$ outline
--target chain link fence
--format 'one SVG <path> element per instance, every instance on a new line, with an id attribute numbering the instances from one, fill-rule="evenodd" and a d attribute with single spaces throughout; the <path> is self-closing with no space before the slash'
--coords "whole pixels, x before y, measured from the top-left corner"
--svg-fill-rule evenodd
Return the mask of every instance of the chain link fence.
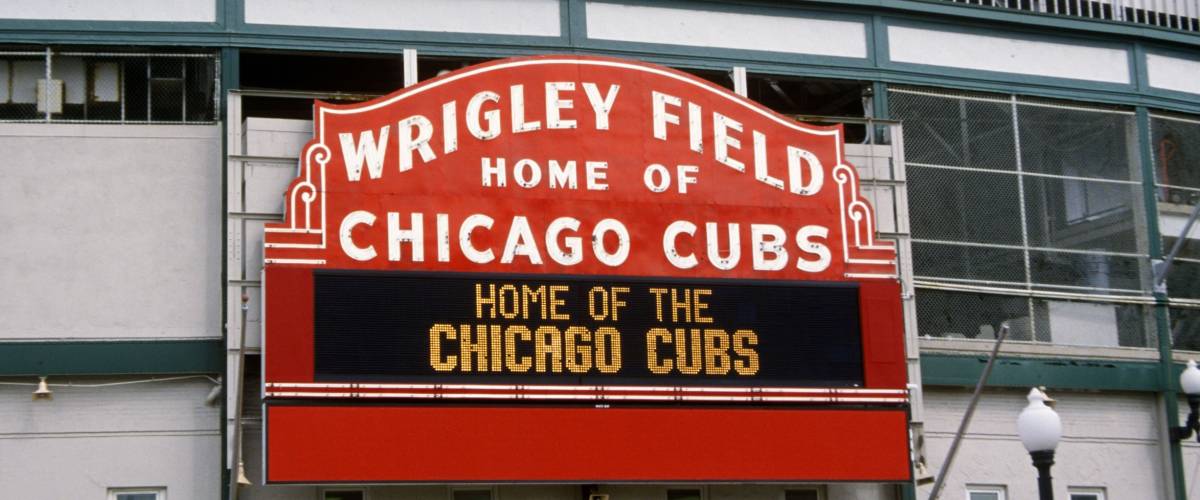
<path id="1" fill-rule="evenodd" d="M 212 54 L 177 53 L 59 52 L 45 50 L 25 52 L 0 52 L 0 122 L 94 122 L 117 123 L 211 123 L 216 121 L 218 105 L 216 56 Z"/>
<path id="2" fill-rule="evenodd" d="M 1151 303 L 1148 250 L 1135 117 L 1132 111 L 1015 96 L 908 87 L 889 87 L 891 116 L 904 122 L 904 135 L 919 326 L 921 335 L 961 338 L 993 338 L 1002 321 L 1012 325 L 1012 339 L 1060 344 L 1145 347 L 1154 341 L 1147 304 Z"/>
<path id="3" fill-rule="evenodd" d="M 1154 157 L 1155 191 L 1162 221 L 1173 218 L 1181 221 L 1189 215 L 1194 205 L 1200 203 L 1200 118 L 1157 113 L 1150 116 L 1151 149 Z M 1167 292 L 1172 306 L 1169 310 L 1174 344 L 1177 349 L 1200 351 L 1200 245 L 1189 239 L 1185 243 L 1172 266 L 1167 282 Z M 1181 230 L 1173 225 L 1163 224 L 1163 242 L 1164 253 L 1173 247 Z"/>

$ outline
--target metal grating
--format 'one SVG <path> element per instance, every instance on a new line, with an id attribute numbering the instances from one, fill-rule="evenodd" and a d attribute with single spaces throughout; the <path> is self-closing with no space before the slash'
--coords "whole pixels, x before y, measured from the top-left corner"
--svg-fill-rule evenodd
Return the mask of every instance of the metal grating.
<path id="1" fill-rule="evenodd" d="M 1077 344 L 1148 347 L 1152 333 L 1143 304 L 1150 303 L 1148 247 L 1145 230 L 1136 121 L 1131 111 L 1015 96 L 905 87 L 890 87 L 889 102 L 893 118 L 902 120 L 908 170 L 914 270 L 918 286 L 918 315 L 922 335 L 978 338 L 982 331 L 999 329 L 999 321 L 1009 321 L 1016 340 Z"/>

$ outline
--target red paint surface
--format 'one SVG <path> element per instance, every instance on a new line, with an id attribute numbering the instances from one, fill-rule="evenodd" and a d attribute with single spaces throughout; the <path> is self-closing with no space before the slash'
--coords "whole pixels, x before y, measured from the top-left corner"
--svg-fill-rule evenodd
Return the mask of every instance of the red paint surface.
<path id="1" fill-rule="evenodd" d="M 909 478 L 905 411 L 831 410 L 431 407 L 271 406 L 268 410 L 268 480 L 272 482 L 363 482 L 536 481 L 559 482 L 612 481 L 799 481 L 814 480 L 903 481 Z"/>
<path id="2" fill-rule="evenodd" d="M 886 388 L 905 389 L 907 382 L 907 369 L 905 359 L 904 330 L 902 305 L 899 300 L 901 292 L 899 283 L 894 281 L 867 281 L 860 284 L 861 329 L 863 344 L 865 387 L 872 388 Z"/>
<path id="3" fill-rule="evenodd" d="M 311 269 L 275 266 L 266 268 L 264 287 L 270 292 L 265 294 L 265 324 L 264 351 L 268 354 L 264 358 L 266 381 L 312 381 L 314 368 L 313 356 L 313 282 Z"/>

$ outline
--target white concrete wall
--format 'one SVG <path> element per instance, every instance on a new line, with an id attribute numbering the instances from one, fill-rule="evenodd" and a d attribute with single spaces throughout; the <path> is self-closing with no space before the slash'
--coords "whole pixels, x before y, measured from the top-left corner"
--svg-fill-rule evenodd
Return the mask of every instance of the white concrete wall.
<path id="1" fill-rule="evenodd" d="M 246 23 L 255 24 L 442 32 L 542 36 L 558 36 L 561 32 L 560 4 L 558 0 L 457 0 L 453 2 L 444 2 L 421 0 L 343 0 L 336 2 L 320 0 L 245 0 Z"/>
<path id="2" fill-rule="evenodd" d="M 69 387 L 61 384 L 91 384 L 134 381 L 140 379 L 51 378 L 52 401 L 31 401 L 32 385 L 0 385 L 0 497 L 16 499 L 105 499 L 109 487 L 166 487 L 170 500 L 209 499 L 220 498 L 220 464 L 219 407 L 204 404 L 213 383 L 203 378 L 99 387 Z M 28 383 L 28 379 L 2 379 L 7 383 Z"/>
<path id="3" fill-rule="evenodd" d="M 1172 57 L 1148 52 L 1146 59 L 1148 82 L 1151 87 L 1195 94 L 1200 94 L 1200 70 L 1200 60 Z"/>
<path id="4" fill-rule="evenodd" d="M 130 21 L 199 22 L 215 22 L 216 0 L 8 0 L 4 0 L 0 19 Z"/>
<path id="5" fill-rule="evenodd" d="M 220 291 L 221 221 L 220 127 L 216 126 L 178 126 L 29 124 L 1 124 L 0 151 L 4 151 L 3 180 L 0 184 L 0 225 L 5 236 L 0 249 L 0 319 L 0 339 L 104 339 L 220 337 L 221 333 Z"/>
<path id="6" fill-rule="evenodd" d="M 1164 456 L 1158 440 L 1162 424 L 1153 395 L 1148 394 L 1072 392 L 1057 391 L 1049 394 L 1058 400 L 1056 408 L 1063 422 L 1063 438 L 1057 449 L 1052 473 L 1056 498 L 1067 498 L 1067 487 L 1103 487 L 1110 499 L 1167 499 L 1163 463 Z M 966 485 L 1004 485 L 1011 499 L 1037 498 L 1036 472 L 1029 456 L 1016 435 L 1016 418 L 1026 405 L 1026 391 L 994 389 L 985 391 L 943 490 L 942 499 L 964 498 Z M 971 395 L 970 388 L 952 389 L 926 387 L 924 394 L 927 462 L 934 474 L 940 469 Z M 918 498 L 928 498 L 932 484 L 918 490 Z"/>
<path id="7" fill-rule="evenodd" d="M 1131 83 L 1127 50 L 1031 40 L 1005 36 L 994 36 L 900 26 L 888 26 L 890 61 L 948 67 L 1112 83 Z"/>
<path id="8" fill-rule="evenodd" d="M 617 4 L 600 2 L 586 2 L 588 37 L 594 39 L 767 51 L 860 58 L 867 57 L 865 22 L 711 11 L 692 9 Z"/>

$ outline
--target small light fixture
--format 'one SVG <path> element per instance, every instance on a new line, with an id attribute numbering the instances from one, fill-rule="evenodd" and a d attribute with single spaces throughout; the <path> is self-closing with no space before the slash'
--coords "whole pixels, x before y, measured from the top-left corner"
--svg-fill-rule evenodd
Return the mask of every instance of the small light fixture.
<path id="1" fill-rule="evenodd" d="M 1174 443 L 1190 437 L 1194 431 L 1198 432 L 1197 439 L 1200 443 L 1200 371 L 1195 360 L 1188 360 L 1187 365 L 1180 376 L 1180 387 L 1186 395 L 1189 411 L 1185 425 L 1171 428 L 1170 437 Z"/>
<path id="2" fill-rule="evenodd" d="M 238 466 L 237 484 L 240 486 L 249 486 L 253 484 L 246 475 L 244 461 L 239 461 Z"/>
<path id="3" fill-rule="evenodd" d="M 1053 409 L 1045 404 L 1050 398 L 1038 388 L 1032 388 L 1027 396 L 1029 403 L 1021 412 L 1017 421 L 1017 431 L 1022 443 L 1029 453 L 1038 472 L 1039 500 L 1053 500 L 1052 478 L 1049 471 L 1054 462 L 1054 454 L 1062 433 L 1061 419 Z"/>
<path id="4" fill-rule="evenodd" d="M 53 394 L 48 385 L 46 376 L 40 376 L 37 388 L 32 392 L 32 401 L 45 400 L 52 400 Z"/>

